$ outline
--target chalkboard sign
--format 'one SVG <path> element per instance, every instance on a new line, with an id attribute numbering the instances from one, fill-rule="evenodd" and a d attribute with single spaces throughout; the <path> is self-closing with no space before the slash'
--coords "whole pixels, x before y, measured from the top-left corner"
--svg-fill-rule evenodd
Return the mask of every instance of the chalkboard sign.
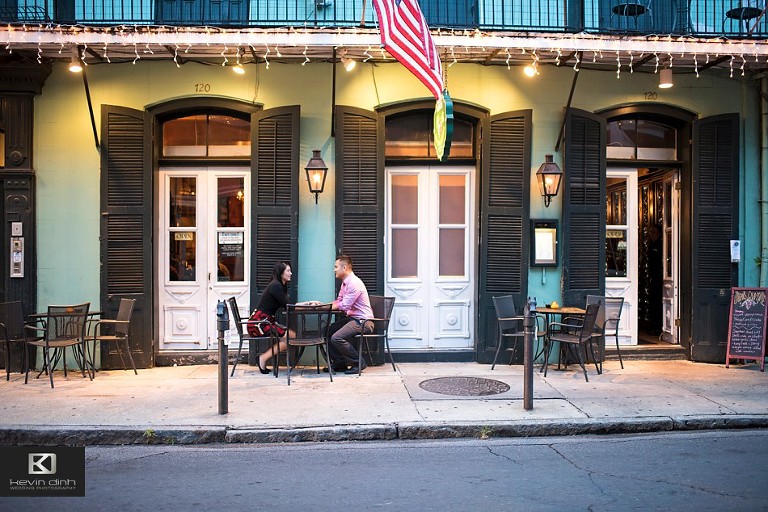
<path id="1" fill-rule="evenodd" d="M 768 288 L 732 288 L 730 307 L 726 368 L 728 368 L 731 359 L 745 359 L 760 361 L 761 371 L 764 371 L 766 326 L 768 306 Z"/>

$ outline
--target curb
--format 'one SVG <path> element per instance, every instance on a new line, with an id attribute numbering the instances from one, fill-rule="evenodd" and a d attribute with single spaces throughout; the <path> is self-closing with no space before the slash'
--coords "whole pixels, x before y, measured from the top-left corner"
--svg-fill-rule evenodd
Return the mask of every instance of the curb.
<path id="1" fill-rule="evenodd" d="M 732 429 L 768 428 L 768 415 L 701 415 L 696 416 L 592 419 L 564 420 L 543 420 L 514 423 L 415 423 L 327 426 L 299 428 L 242 428 L 183 426 L 159 427 L 102 427 L 98 426 L 20 427 L 0 428 L 0 446 L 51 446 L 179 444 L 188 445 L 216 443 L 284 443 L 406 440 L 477 438 L 530 437 L 619 434 L 682 431 Z"/>

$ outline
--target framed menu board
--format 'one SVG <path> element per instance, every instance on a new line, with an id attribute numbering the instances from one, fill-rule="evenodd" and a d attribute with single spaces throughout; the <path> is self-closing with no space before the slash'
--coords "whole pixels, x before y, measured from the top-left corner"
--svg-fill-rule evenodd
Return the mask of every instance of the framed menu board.
<path id="1" fill-rule="evenodd" d="M 727 369 L 731 359 L 755 360 L 760 362 L 761 371 L 764 371 L 766 328 L 766 324 L 768 308 L 768 288 L 732 288 L 731 295 L 726 363 Z"/>

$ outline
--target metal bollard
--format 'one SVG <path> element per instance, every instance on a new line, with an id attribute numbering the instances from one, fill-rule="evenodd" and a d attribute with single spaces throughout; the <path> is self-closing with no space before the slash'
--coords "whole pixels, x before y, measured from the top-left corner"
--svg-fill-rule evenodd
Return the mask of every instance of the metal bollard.
<path id="1" fill-rule="evenodd" d="M 225 301 L 219 301 L 217 304 L 217 323 L 218 337 L 219 359 L 218 399 L 218 410 L 219 414 L 228 414 L 228 348 L 225 344 L 224 334 L 229 328 L 229 316 Z"/>
<path id="2" fill-rule="evenodd" d="M 529 297 L 525 304 L 524 315 L 524 410 L 531 410 L 533 407 L 533 345 L 536 335 L 536 320 L 535 322 L 536 299 Z"/>

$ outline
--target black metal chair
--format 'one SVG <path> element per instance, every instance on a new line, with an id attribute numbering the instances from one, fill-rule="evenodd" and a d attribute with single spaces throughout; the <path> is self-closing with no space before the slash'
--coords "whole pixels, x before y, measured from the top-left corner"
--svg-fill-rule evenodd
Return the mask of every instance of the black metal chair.
<path id="1" fill-rule="evenodd" d="M 25 336 L 23 307 L 21 301 L 12 301 L 8 302 L 0 303 L 0 341 L 5 342 L 5 364 L 7 379 L 10 380 L 11 366 L 11 351 L 12 347 L 18 344 L 22 344 L 20 373 L 24 373 L 26 367 L 28 363 L 27 359 L 28 357 L 26 349 L 24 346 Z"/>
<path id="2" fill-rule="evenodd" d="M 109 344 L 114 343 L 124 371 L 127 369 L 122 353 L 121 344 L 123 344 L 134 372 L 137 376 L 138 372 L 131 351 L 129 343 L 129 332 L 130 324 L 135 303 L 135 299 L 121 298 L 117 314 L 115 319 L 100 319 L 92 321 L 93 335 L 87 338 L 93 341 L 94 354 L 98 344 L 99 348 L 104 343 Z M 91 364 L 91 376 L 95 377 L 95 366 Z M 94 362 L 91 356 L 91 363 Z"/>
<path id="3" fill-rule="evenodd" d="M 67 306 L 49 306 L 46 314 L 38 319 L 44 324 L 42 328 L 28 325 L 24 326 L 28 334 L 25 343 L 25 350 L 30 346 L 43 348 L 44 365 L 37 378 L 45 372 L 49 375 L 51 387 L 54 388 L 53 372 L 60 359 L 63 363 L 64 376 L 67 377 L 66 348 L 71 347 L 79 366 L 83 377 L 85 377 L 85 370 L 88 363 L 86 359 L 86 322 L 90 303 Z M 28 381 L 29 364 L 26 364 L 25 385 Z M 93 379 L 89 370 L 88 377 Z M 42 333 L 42 338 L 36 337 Z"/>
<path id="4" fill-rule="evenodd" d="M 248 332 L 247 327 L 249 319 L 243 319 L 240 313 L 236 298 L 233 296 L 227 300 L 234 324 L 238 335 L 239 341 L 238 349 L 234 361 L 230 376 L 234 376 L 235 370 L 240 358 L 244 341 L 260 343 L 268 342 L 270 347 L 279 342 L 274 335 L 274 329 L 269 328 L 269 336 L 251 336 Z M 273 373 L 276 378 L 278 375 L 278 354 L 273 351 L 272 363 L 273 361 Z M 267 320 L 262 320 L 256 323 L 261 324 L 265 327 L 272 327 L 271 323 Z"/>
<path id="5" fill-rule="evenodd" d="M 596 321 L 602 306 L 602 302 L 587 305 L 585 314 L 580 323 L 551 322 L 549 326 L 550 333 L 545 342 L 545 353 L 543 365 L 545 378 L 547 374 L 547 367 L 553 342 L 558 342 L 568 350 L 575 351 L 578 362 L 584 373 L 585 378 L 588 383 L 588 377 L 584 362 L 586 354 L 586 348 L 588 344 L 594 361 L 595 359 L 591 341 L 594 337 L 600 336 L 595 330 Z M 595 361 L 596 371 L 600 372 Z M 585 356 L 582 356 L 583 349 Z M 558 328 L 558 330 L 552 328 Z"/>
<path id="6" fill-rule="evenodd" d="M 286 309 L 286 342 L 287 346 L 286 353 L 286 358 L 288 370 L 287 380 L 289 386 L 292 372 L 296 364 L 302 355 L 305 348 L 314 346 L 316 350 L 316 357 L 317 373 L 320 374 L 320 355 L 322 355 L 329 369 L 329 376 L 332 383 L 333 379 L 333 367 L 328 357 L 329 343 L 328 331 L 333 313 L 331 303 L 316 306 L 289 304 Z M 292 348 L 298 349 L 296 360 L 292 365 L 291 360 Z"/>
<path id="7" fill-rule="evenodd" d="M 361 325 L 362 329 L 361 333 L 355 336 L 353 340 L 357 341 L 359 358 L 358 361 L 358 373 L 360 375 L 363 361 L 363 346 L 370 357 L 370 348 L 368 342 L 370 339 L 383 338 L 385 345 L 385 350 L 389 357 L 394 371 L 397 371 L 389 345 L 388 340 L 388 328 L 392 313 L 395 301 L 395 297 L 389 297 L 370 295 L 369 298 L 373 313 L 375 318 L 367 319 Z"/>
<path id="8" fill-rule="evenodd" d="M 518 314 L 514 303 L 514 299 L 512 295 L 493 297 L 494 306 L 496 314 L 498 329 L 497 347 L 491 369 L 494 369 L 501 349 L 505 341 L 513 341 L 512 345 L 505 348 L 506 351 L 511 351 L 512 353 L 508 364 L 511 365 L 514 361 L 518 343 L 524 341 L 524 323 L 525 317 Z M 542 318 L 537 315 L 536 326 L 536 338 L 544 338 L 546 335 L 546 331 L 539 328 L 539 322 Z"/>
<path id="9" fill-rule="evenodd" d="M 612 7 L 610 22 L 613 27 L 613 19 L 615 16 L 626 17 L 630 17 L 634 19 L 635 30 L 638 30 L 638 17 L 643 16 L 648 16 L 650 20 L 650 25 L 653 29 L 653 19 L 651 7 L 652 0 L 628 0 L 620 3 Z"/>
<path id="10" fill-rule="evenodd" d="M 621 315 L 623 309 L 624 297 L 611 297 L 592 295 L 587 295 L 586 302 L 587 305 L 602 302 L 604 306 L 601 310 L 601 314 L 599 314 L 596 323 L 596 330 L 603 339 L 603 346 L 607 340 L 607 336 L 611 335 L 615 338 L 616 347 L 622 369 L 624 368 L 619 343 L 619 327 Z M 600 362 L 600 369 L 598 373 L 602 373 L 602 359 Z"/>

